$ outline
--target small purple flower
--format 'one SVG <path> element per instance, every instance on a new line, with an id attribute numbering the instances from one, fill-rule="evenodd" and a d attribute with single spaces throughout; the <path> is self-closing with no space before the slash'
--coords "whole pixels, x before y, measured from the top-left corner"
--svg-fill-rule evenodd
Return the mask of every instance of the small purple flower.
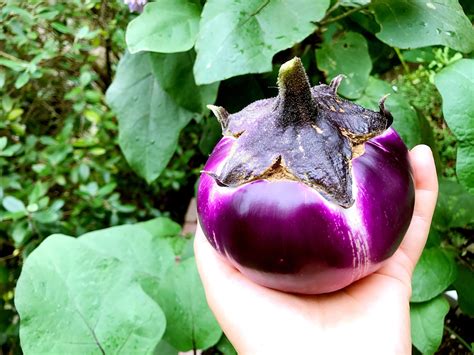
<path id="1" fill-rule="evenodd" d="M 139 12 L 141 13 L 148 0 L 124 0 L 124 2 L 127 6 L 128 5 L 130 11 L 133 12 Z"/>

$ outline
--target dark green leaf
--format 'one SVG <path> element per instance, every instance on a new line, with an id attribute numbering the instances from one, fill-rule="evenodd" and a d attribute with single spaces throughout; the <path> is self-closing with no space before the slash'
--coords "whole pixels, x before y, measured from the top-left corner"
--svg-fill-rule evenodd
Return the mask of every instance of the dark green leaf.
<path id="1" fill-rule="evenodd" d="M 316 50 L 316 56 L 318 68 L 325 73 L 328 82 L 339 74 L 343 74 L 347 76 L 342 82 L 338 90 L 339 94 L 352 99 L 360 97 L 367 85 L 372 65 L 368 50 L 367 42 L 363 36 L 354 32 L 346 32 L 341 35 L 337 35 L 330 41 L 324 42 L 322 48 Z"/>
<path id="2" fill-rule="evenodd" d="M 213 104 L 216 98 L 219 83 L 207 85 L 197 86 L 192 71 L 195 58 L 196 57 L 194 51 L 188 51 L 188 52 L 172 54 L 156 54 L 152 56 L 152 69 L 154 74 L 163 90 L 174 100 L 176 104 L 192 112 L 202 113 L 207 110 L 206 105 Z"/>
<path id="3" fill-rule="evenodd" d="M 410 304 L 410 311 L 411 329 L 412 341 L 416 348 L 424 354 L 434 354 L 441 343 L 443 333 L 444 319 L 449 310 L 449 303 L 441 296 L 438 297 L 426 302 Z"/>
<path id="4" fill-rule="evenodd" d="M 429 63 L 434 60 L 435 60 L 435 56 L 434 49 L 436 49 L 432 47 L 428 47 L 426 48 L 420 48 L 409 50 L 403 51 L 402 54 L 403 58 L 406 62 L 421 63 Z"/>
<path id="5" fill-rule="evenodd" d="M 194 69 L 197 84 L 205 84 L 223 80 L 235 76 L 248 73 L 259 73 L 271 71 L 272 67 L 271 62 L 274 54 L 295 44 L 310 35 L 315 29 L 314 22 L 323 18 L 325 12 L 329 5 L 329 0 L 297 0 L 289 2 L 264 0 L 233 1 L 219 0 L 209 0 L 205 4 L 200 24 L 200 29 L 196 43 L 197 57 Z"/>
<path id="6" fill-rule="evenodd" d="M 469 20 L 464 13 L 457 0 L 373 0 L 370 5 L 382 30 L 376 35 L 379 39 L 391 46 L 405 49 L 423 47 L 435 45 L 445 45 L 456 50 L 467 53 L 474 49 L 474 30 Z"/>
<path id="7" fill-rule="evenodd" d="M 474 59 L 462 59 L 445 68 L 435 76 L 435 82 L 436 86 L 440 92 L 443 100 L 443 111 L 444 117 L 449 127 L 459 141 L 457 154 L 456 171 L 459 181 L 472 192 L 474 192 L 474 103 L 473 99 L 474 95 Z"/>
<path id="8" fill-rule="evenodd" d="M 217 343 L 222 333 L 218 324 L 208 307 L 204 292 L 196 266 L 194 258 L 190 258 L 177 264 L 170 270 L 160 288 L 159 296 L 159 300 L 167 319 L 167 329 L 163 338 L 180 351 L 187 351 L 193 349 L 205 349 Z"/>
<path id="9" fill-rule="evenodd" d="M 370 77 L 365 91 L 361 98 L 357 100 L 357 103 L 367 108 L 378 110 L 378 102 L 385 94 L 390 94 L 385 103 L 386 107 L 392 114 L 394 118 L 393 127 L 400 135 L 404 141 L 406 145 L 410 148 L 422 142 L 423 138 L 421 121 L 416 111 L 403 96 L 394 92 L 390 84 L 382 80 Z"/>
<path id="10" fill-rule="evenodd" d="M 426 248 L 423 252 L 417 264 L 413 274 L 412 283 L 412 291 L 411 302 L 422 302 L 430 300 L 437 296 L 453 283 L 457 275 L 457 271 L 456 264 L 453 258 L 440 248 Z"/>
<path id="11" fill-rule="evenodd" d="M 207 155 L 211 153 L 214 147 L 219 140 L 222 136 L 222 130 L 221 126 L 215 117 L 208 117 L 205 122 L 203 128 L 199 144 L 199 148 L 203 154 Z"/>
<path id="12" fill-rule="evenodd" d="M 449 228 L 465 228 L 469 225 L 474 224 L 474 195 L 470 194 L 463 186 L 456 182 L 444 180 L 441 180 L 439 186 L 439 192 L 436 210 L 433 219 L 433 225 L 440 230 L 446 230 Z"/>
<path id="13" fill-rule="evenodd" d="M 458 276 L 455 282 L 454 281 L 454 286 L 458 294 L 458 301 L 461 308 L 463 312 L 469 316 L 474 317 L 474 272 L 469 268 L 463 265 L 458 265 Z"/>
<path id="14" fill-rule="evenodd" d="M 125 54 L 118 67 L 116 77 L 113 83 L 107 91 L 107 101 L 118 115 L 119 123 L 119 143 L 129 164 L 136 172 L 150 183 L 158 177 L 167 164 L 176 149 L 178 136 L 182 128 L 184 128 L 195 114 L 179 106 L 163 89 L 153 73 L 152 67 L 153 55 L 146 53 L 140 53 L 135 55 Z"/>
<path id="15" fill-rule="evenodd" d="M 226 336 L 223 334 L 221 338 L 217 344 L 216 345 L 217 349 L 222 352 L 223 355 L 237 355 L 237 353 L 235 349 Z"/>
<path id="16" fill-rule="evenodd" d="M 135 53 L 139 51 L 148 51 L 165 53 L 182 52 L 191 49 L 194 45 L 198 31 L 201 7 L 198 1 L 178 0 L 171 1 L 163 0 L 158 0 L 146 5 L 142 14 L 129 23 L 126 34 L 126 41 L 130 52 Z"/>

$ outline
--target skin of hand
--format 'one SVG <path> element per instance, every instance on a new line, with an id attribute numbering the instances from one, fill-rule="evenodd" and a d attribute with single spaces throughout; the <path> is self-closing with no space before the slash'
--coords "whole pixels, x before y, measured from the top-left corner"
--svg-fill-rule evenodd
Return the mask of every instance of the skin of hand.
<path id="1" fill-rule="evenodd" d="M 412 273 L 426 242 L 436 202 L 438 187 L 436 171 L 430 147 L 419 145 L 410 152 L 416 191 L 414 213 L 410 226 L 400 247 L 384 266 L 374 273 L 337 292 L 320 295 L 296 295 L 265 288 L 250 281 L 218 255 L 208 242 L 199 227 L 195 239 L 195 254 L 199 272 L 203 283 L 208 303 L 225 334 L 240 354 L 410 354 L 411 347 L 409 305 Z"/>

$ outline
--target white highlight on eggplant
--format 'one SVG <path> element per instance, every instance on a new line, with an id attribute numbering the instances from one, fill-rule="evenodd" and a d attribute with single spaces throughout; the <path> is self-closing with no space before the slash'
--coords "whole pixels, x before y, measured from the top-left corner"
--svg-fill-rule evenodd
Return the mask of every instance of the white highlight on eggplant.
<path id="1" fill-rule="evenodd" d="M 359 203 L 362 203 L 359 197 L 364 195 L 363 187 L 359 187 L 357 183 L 354 174 L 352 174 L 352 188 L 353 196 L 355 196 L 355 202 L 349 209 L 341 209 L 349 227 L 353 260 L 353 280 L 356 280 L 360 278 L 368 272 L 370 265 L 370 260 L 368 240 L 369 236 L 364 223 L 362 214 L 363 206 L 359 206 Z"/>

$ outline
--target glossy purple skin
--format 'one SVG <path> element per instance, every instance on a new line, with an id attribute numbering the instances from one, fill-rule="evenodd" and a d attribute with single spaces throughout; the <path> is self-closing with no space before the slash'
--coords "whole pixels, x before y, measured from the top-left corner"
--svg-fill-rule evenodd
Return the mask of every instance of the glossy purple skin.
<path id="1" fill-rule="evenodd" d="M 315 190 L 299 182 L 284 180 L 275 181 L 259 180 L 234 188 L 219 186 L 211 176 L 203 174 L 200 179 L 197 204 L 200 224 L 210 244 L 248 278 L 261 285 L 287 292 L 314 294 L 336 291 L 377 270 L 398 248 L 409 225 L 414 208 L 414 186 L 406 147 L 396 132 L 390 128 L 383 134 L 365 143 L 365 154 L 352 160 L 352 173 L 354 184 L 355 203 L 351 208 L 345 209 L 328 201 Z M 215 172 L 222 167 L 235 141 L 233 137 L 224 137 L 215 148 L 203 170 Z"/>

